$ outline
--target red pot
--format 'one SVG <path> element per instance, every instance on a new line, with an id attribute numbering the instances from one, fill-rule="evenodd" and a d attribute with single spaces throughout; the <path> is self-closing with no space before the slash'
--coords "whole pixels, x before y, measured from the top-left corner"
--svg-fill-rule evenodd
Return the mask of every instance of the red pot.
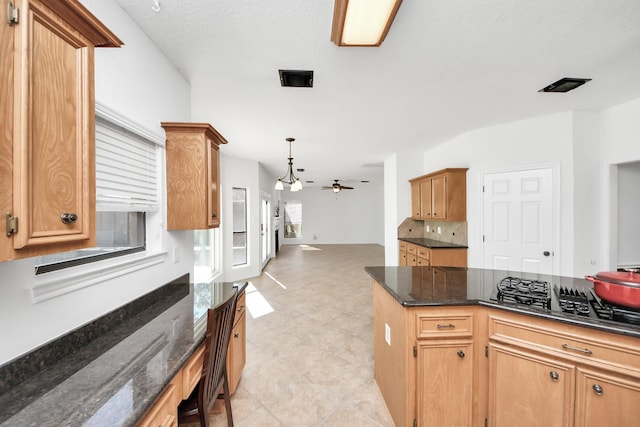
<path id="1" fill-rule="evenodd" d="M 621 272 L 601 272 L 594 276 L 585 276 L 585 279 L 594 283 L 594 290 L 600 298 L 611 303 L 635 309 L 640 309 L 640 275 L 635 271 L 625 271 Z"/>

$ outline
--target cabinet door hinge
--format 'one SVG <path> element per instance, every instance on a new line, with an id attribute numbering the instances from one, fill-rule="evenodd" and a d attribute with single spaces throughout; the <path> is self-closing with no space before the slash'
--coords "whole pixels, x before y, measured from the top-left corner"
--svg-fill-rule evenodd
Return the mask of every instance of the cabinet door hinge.
<path id="1" fill-rule="evenodd" d="M 482 189 L 483 194 L 485 191 L 485 187 L 483 184 Z"/>
<path id="2" fill-rule="evenodd" d="M 485 357 L 487 357 L 488 359 L 489 355 L 489 350 L 488 346 L 485 346 Z"/>
<path id="3" fill-rule="evenodd" d="M 414 419 L 413 422 L 413 427 L 417 427 L 417 419 Z"/>
<path id="4" fill-rule="evenodd" d="M 17 7 L 15 6 L 11 0 L 7 0 L 7 23 L 9 26 L 13 26 L 14 24 L 18 24 L 19 20 L 19 11 Z"/>
<path id="5" fill-rule="evenodd" d="M 417 357 L 417 346 L 413 346 L 413 356 L 416 357 Z"/>
<path id="6" fill-rule="evenodd" d="M 484 426 L 487 427 L 488 427 L 488 420 L 486 417 L 484 421 Z"/>
<path id="7" fill-rule="evenodd" d="M 10 212 L 6 212 L 6 233 L 7 237 L 11 237 L 11 235 L 17 233 L 18 231 L 18 217 L 13 217 Z"/>

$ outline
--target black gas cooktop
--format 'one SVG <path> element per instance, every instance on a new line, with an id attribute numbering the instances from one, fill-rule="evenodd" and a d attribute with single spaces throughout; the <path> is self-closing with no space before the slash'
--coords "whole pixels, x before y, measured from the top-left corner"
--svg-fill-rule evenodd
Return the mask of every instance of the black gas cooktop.
<path id="1" fill-rule="evenodd" d="M 631 324 L 640 325 L 640 310 L 636 310 L 611 304 L 599 298 L 592 288 L 575 288 L 555 285 L 545 281 L 527 279 L 510 276 L 502 279 L 496 284 L 496 289 L 491 298 L 493 300 L 502 301 L 514 304 L 531 306 L 553 311 L 559 311 L 576 315 Z"/>

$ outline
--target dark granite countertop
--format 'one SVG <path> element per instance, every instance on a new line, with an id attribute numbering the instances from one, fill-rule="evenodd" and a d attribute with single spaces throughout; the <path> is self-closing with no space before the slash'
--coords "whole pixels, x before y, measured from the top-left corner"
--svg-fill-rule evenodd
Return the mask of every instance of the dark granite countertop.
<path id="1" fill-rule="evenodd" d="M 640 326 L 616 321 L 599 319 L 593 312 L 588 316 L 566 313 L 561 310 L 555 293 L 551 290 L 551 309 L 529 305 L 504 302 L 496 300 L 496 285 L 505 277 L 518 277 L 546 281 L 552 285 L 587 291 L 593 285 L 584 279 L 517 272 L 483 269 L 443 267 L 365 267 L 365 271 L 394 297 L 402 306 L 410 307 L 481 305 L 513 312 L 614 333 L 640 338 Z M 423 280 L 422 278 L 434 274 L 446 274 L 446 280 Z"/>
<path id="2" fill-rule="evenodd" d="M 247 282 L 237 283 L 213 283 L 185 284 L 185 292 L 175 294 L 175 301 L 164 301 L 161 309 L 151 306 L 78 349 L 69 348 L 69 355 L 61 358 L 59 363 L 38 373 L 0 395 L 0 425 L 13 427 L 26 426 L 131 426 L 135 424 L 202 342 L 206 326 L 206 310 L 216 306 L 230 298 L 234 286 L 242 290 L 247 286 Z"/>
<path id="3" fill-rule="evenodd" d="M 451 243 L 436 240 L 427 238 L 420 238 L 402 237 L 397 238 L 403 241 L 421 246 L 433 249 L 467 249 L 468 246 Z"/>

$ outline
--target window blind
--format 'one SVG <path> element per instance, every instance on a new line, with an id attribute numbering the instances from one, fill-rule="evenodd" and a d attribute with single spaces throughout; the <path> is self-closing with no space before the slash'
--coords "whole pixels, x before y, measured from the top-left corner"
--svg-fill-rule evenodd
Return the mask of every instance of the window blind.
<path id="1" fill-rule="evenodd" d="M 96 211 L 107 211 L 146 212 L 158 210 L 158 198 L 157 147 L 155 143 L 139 135 L 100 117 L 96 117 Z"/>

